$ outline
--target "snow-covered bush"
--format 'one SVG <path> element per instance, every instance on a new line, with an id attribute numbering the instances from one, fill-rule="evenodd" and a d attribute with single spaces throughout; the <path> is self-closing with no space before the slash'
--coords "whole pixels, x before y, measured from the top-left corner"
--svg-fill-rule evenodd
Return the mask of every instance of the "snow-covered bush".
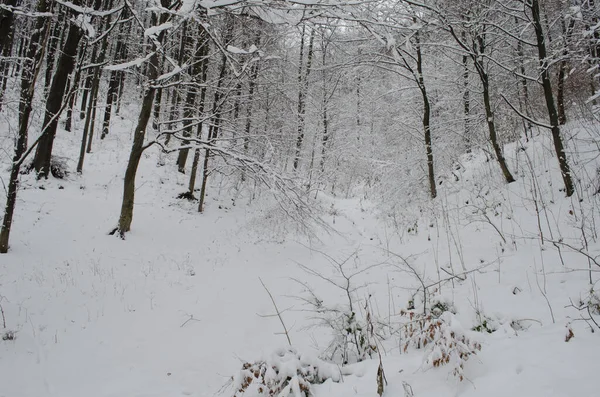
<path id="1" fill-rule="evenodd" d="M 312 397 L 311 385 L 322 383 L 329 379 L 335 382 L 341 381 L 341 374 L 337 366 L 318 359 L 301 355 L 293 348 L 279 349 L 267 359 L 254 362 L 245 362 L 238 374 L 234 379 L 234 392 L 233 397 L 258 397 L 267 396 L 272 397 L 276 396 L 289 397 Z"/>
<path id="2" fill-rule="evenodd" d="M 470 356 L 475 354 L 481 349 L 481 345 L 469 337 L 451 312 L 446 311 L 438 317 L 428 314 L 417 313 L 413 311 L 404 311 L 401 316 L 408 321 L 402 326 L 402 348 L 405 353 L 410 348 L 426 350 L 423 365 L 424 369 L 446 365 L 450 366 L 452 374 L 462 381 L 464 377 L 464 364 Z"/>
<path id="3" fill-rule="evenodd" d="M 337 259 L 324 253 L 323 255 L 331 265 L 334 272 L 330 275 L 299 264 L 300 268 L 310 275 L 325 281 L 340 292 L 344 298 L 344 303 L 326 303 L 308 283 L 300 280 L 295 279 L 304 289 L 303 294 L 297 297 L 308 306 L 307 311 L 311 313 L 312 326 L 318 326 L 330 329 L 332 334 L 332 340 L 320 357 L 342 365 L 350 364 L 372 358 L 377 354 L 377 340 L 385 339 L 389 332 L 389 326 L 375 318 L 370 309 L 370 296 L 362 300 L 357 291 L 366 286 L 358 283 L 357 276 L 380 265 L 376 264 L 365 267 L 352 268 L 350 264 L 355 262 L 358 258 L 358 252 L 356 251 L 342 259 Z"/>
<path id="4" fill-rule="evenodd" d="M 327 305 L 311 291 L 311 297 L 302 299 L 311 306 L 310 310 L 313 314 L 311 320 L 315 323 L 311 325 L 330 329 L 332 338 L 328 345 L 320 356 L 327 360 L 343 365 L 359 362 L 374 357 L 377 353 L 377 346 L 374 338 L 382 338 L 386 331 L 377 320 L 373 321 L 370 313 L 363 315 L 362 311 L 358 313 L 353 309 L 358 303 L 353 300 L 352 305 Z"/>

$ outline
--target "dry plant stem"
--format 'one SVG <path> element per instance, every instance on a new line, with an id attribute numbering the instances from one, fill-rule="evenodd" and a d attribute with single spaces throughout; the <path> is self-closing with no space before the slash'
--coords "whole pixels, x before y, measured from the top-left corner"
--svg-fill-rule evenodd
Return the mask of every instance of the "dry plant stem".
<path id="1" fill-rule="evenodd" d="M 190 317 L 184 322 L 180 325 L 180 328 L 182 328 L 188 323 L 192 321 L 195 321 L 200 322 L 201 320 L 194 318 L 194 316 L 193 314 L 188 316 Z"/>
<path id="2" fill-rule="evenodd" d="M 600 267 L 600 263 L 597 261 L 598 256 L 594 257 L 587 253 L 583 248 L 581 249 L 575 247 L 570 244 L 566 243 L 563 241 L 551 241 L 551 243 L 564 246 L 570 249 L 583 255 L 587 258 L 597 266 Z"/>
<path id="3" fill-rule="evenodd" d="M 0 312 L 2 316 L 3 324 L 3 328 L 6 329 L 6 319 L 4 310 L 1 304 L 0 305 Z"/>
<path id="4" fill-rule="evenodd" d="M 555 324 L 556 323 L 552 307 L 547 296 L 545 285 L 546 283 L 546 275 L 545 270 L 542 270 L 542 271 L 544 278 L 544 287 L 540 286 L 540 283 L 539 283 L 537 270 L 535 270 L 535 280 L 539 290 L 542 295 L 546 301 L 547 304 L 549 309 L 553 324 Z M 544 269 L 543 260 L 543 254 L 540 250 L 540 254 L 542 258 L 542 269 Z M 534 262 L 535 264 L 535 259 Z"/>
<path id="5" fill-rule="evenodd" d="M 279 319 L 284 330 L 284 333 L 287 339 L 289 345 L 292 346 L 292 345 L 288 330 L 283 320 L 282 316 L 272 295 L 269 290 L 264 283 L 260 277 L 259 280 L 265 290 L 268 294 L 275 309 L 276 314 Z"/>

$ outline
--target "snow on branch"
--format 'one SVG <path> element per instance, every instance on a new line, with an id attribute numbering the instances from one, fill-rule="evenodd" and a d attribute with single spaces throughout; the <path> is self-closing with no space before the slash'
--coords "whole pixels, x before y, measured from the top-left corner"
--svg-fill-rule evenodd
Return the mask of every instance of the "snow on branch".
<path id="1" fill-rule="evenodd" d="M 62 5 L 78 13 L 87 15 L 92 16 L 101 17 L 108 16 L 122 10 L 123 6 L 120 6 L 110 10 L 98 11 L 100 10 L 94 10 L 93 8 L 87 7 L 78 6 L 70 2 L 62 0 L 56 0 L 57 3 Z"/>
<path id="2" fill-rule="evenodd" d="M 55 15 L 50 12 L 34 12 L 26 11 L 21 7 L 16 7 L 8 5 L 2 4 L 0 4 L 0 9 L 2 9 L 10 12 L 16 15 L 20 15 L 24 16 L 37 18 L 38 17 L 52 17 Z"/>
<path id="3" fill-rule="evenodd" d="M 90 38 L 94 38 L 96 36 L 96 32 L 95 29 L 91 23 L 91 19 L 89 15 L 79 14 L 76 18 L 72 19 L 72 22 L 81 29 L 82 29 L 86 36 Z"/>
<path id="4" fill-rule="evenodd" d="M 192 142 L 190 144 L 170 149 L 161 144 L 158 139 L 166 133 L 162 133 L 144 147 L 144 149 L 156 144 L 166 153 L 175 152 L 186 149 L 195 149 L 208 150 L 223 159 L 226 164 L 239 169 L 248 176 L 269 189 L 281 210 L 291 219 L 301 225 L 307 226 L 311 223 L 329 230 L 329 227 L 318 215 L 308 199 L 307 194 L 294 179 L 273 169 L 269 165 L 236 150 L 219 146 L 212 141 L 208 141 L 196 138 L 185 137 L 176 133 L 171 133 L 172 137 L 182 141 Z"/>
<path id="5" fill-rule="evenodd" d="M 258 50 L 256 46 L 252 44 L 248 50 L 246 50 L 230 45 L 227 46 L 227 51 L 234 54 L 251 54 L 257 51 Z"/>
<path id="6" fill-rule="evenodd" d="M 173 23 L 171 22 L 165 22 L 165 23 L 147 28 L 144 32 L 144 36 L 147 37 L 155 38 L 163 31 L 169 30 L 173 27 Z"/>
<path id="7" fill-rule="evenodd" d="M 106 66 L 104 69 L 106 70 L 113 71 L 118 71 L 128 69 L 128 68 L 142 65 L 145 62 L 153 55 L 153 52 L 150 53 L 142 58 L 138 58 L 131 61 L 119 64 Z"/>

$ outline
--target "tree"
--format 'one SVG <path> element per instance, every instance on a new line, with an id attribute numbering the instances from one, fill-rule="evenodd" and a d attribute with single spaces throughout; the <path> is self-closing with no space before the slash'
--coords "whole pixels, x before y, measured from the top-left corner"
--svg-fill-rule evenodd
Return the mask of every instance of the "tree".
<path id="1" fill-rule="evenodd" d="M 165 25 L 172 16 L 164 11 L 157 15 L 158 12 L 152 12 L 150 19 L 150 26 L 158 30 L 158 33 L 146 30 L 146 34 L 150 37 L 152 44 L 152 51 L 148 57 L 146 73 L 147 83 L 145 84 L 141 108 L 138 116 L 138 120 L 134 132 L 134 136 L 131 150 L 125 174 L 123 196 L 120 215 L 118 225 L 110 234 L 118 233 L 123 239 L 126 233 L 130 231 L 133 218 L 135 191 L 135 180 L 137 171 L 142 154 L 145 149 L 144 144 L 146 129 L 152 113 L 152 109 L 156 87 L 155 89 L 156 80 L 159 76 L 159 72 L 158 68 L 161 45 L 169 25 Z M 171 7 L 169 0 L 161 0 L 161 6 L 167 9 Z M 142 22 L 138 20 L 139 24 L 143 26 Z M 131 10 L 133 14 L 136 11 Z"/>
<path id="2" fill-rule="evenodd" d="M 83 16 L 79 15 L 77 19 L 71 21 L 68 33 L 57 64 L 56 72 L 53 78 L 46 104 L 42 134 L 37 146 L 35 155 L 32 166 L 35 170 L 39 178 L 47 178 L 51 171 L 51 159 L 54 140 L 58 125 L 58 119 L 64 107 L 63 104 L 68 79 L 75 66 L 77 49 L 79 42 L 83 36 L 83 32 L 82 28 L 84 20 Z M 77 7 L 81 4 L 81 0 L 74 0 L 72 4 Z M 71 13 L 70 9 L 64 12 Z"/>
<path id="3" fill-rule="evenodd" d="M 0 253 L 7 253 L 9 248 L 9 240 L 16 203 L 20 169 L 28 153 L 27 148 L 28 129 L 30 117 L 33 107 L 33 98 L 37 80 L 41 67 L 49 29 L 49 23 L 47 18 L 40 16 L 35 21 L 35 28 L 31 37 L 26 55 L 27 59 L 24 64 L 21 76 L 19 111 L 19 125 L 12 163 L 6 202 L 3 219 L 2 227 L 0 231 Z M 47 11 L 49 5 L 47 0 L 38 0 L 36 11 L 41 15 Z"/>

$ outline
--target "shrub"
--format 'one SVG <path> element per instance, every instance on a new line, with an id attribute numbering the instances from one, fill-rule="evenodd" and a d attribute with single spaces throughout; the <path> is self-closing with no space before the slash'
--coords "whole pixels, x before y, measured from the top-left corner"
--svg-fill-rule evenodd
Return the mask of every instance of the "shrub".
<path id="1" fill-rule="evenodd" d="M 430 314 L 425 315 L 411 311 L 405 311 L 401 313 L 404 318 L 408 320 L 402 327 L 402 348 L 405 353 L 409 348 L 422 349 L 426 350 L 424 363 L 425 369 L 445 365 L 451 366 L 451 373 L 461 381 L 464 380 L 464 364 L 470 356 L 475 354 L 481 349 L 481 345 L 468 337 L 452 313 L 447 311 L 443 313 L 437 318 Z"/>
<path id="2" fill-rule="evenodd" d="M 245 362 L 238 375 L 234 379 L 234 392 L 233 397 L 240 397 L 246 393 L 255 393 L 250 395 L 274 397 L 281 395 L 285 396 L 304 397 L 312 397 L 311 385 L 322 383 L 328 379 L 337 382 L 341 380 L 341 375 L 337 366 L 325 362 L 321 360 L 302 356 L 294 348 L 280 349 L 268 359 L 254 362 Z"/>

